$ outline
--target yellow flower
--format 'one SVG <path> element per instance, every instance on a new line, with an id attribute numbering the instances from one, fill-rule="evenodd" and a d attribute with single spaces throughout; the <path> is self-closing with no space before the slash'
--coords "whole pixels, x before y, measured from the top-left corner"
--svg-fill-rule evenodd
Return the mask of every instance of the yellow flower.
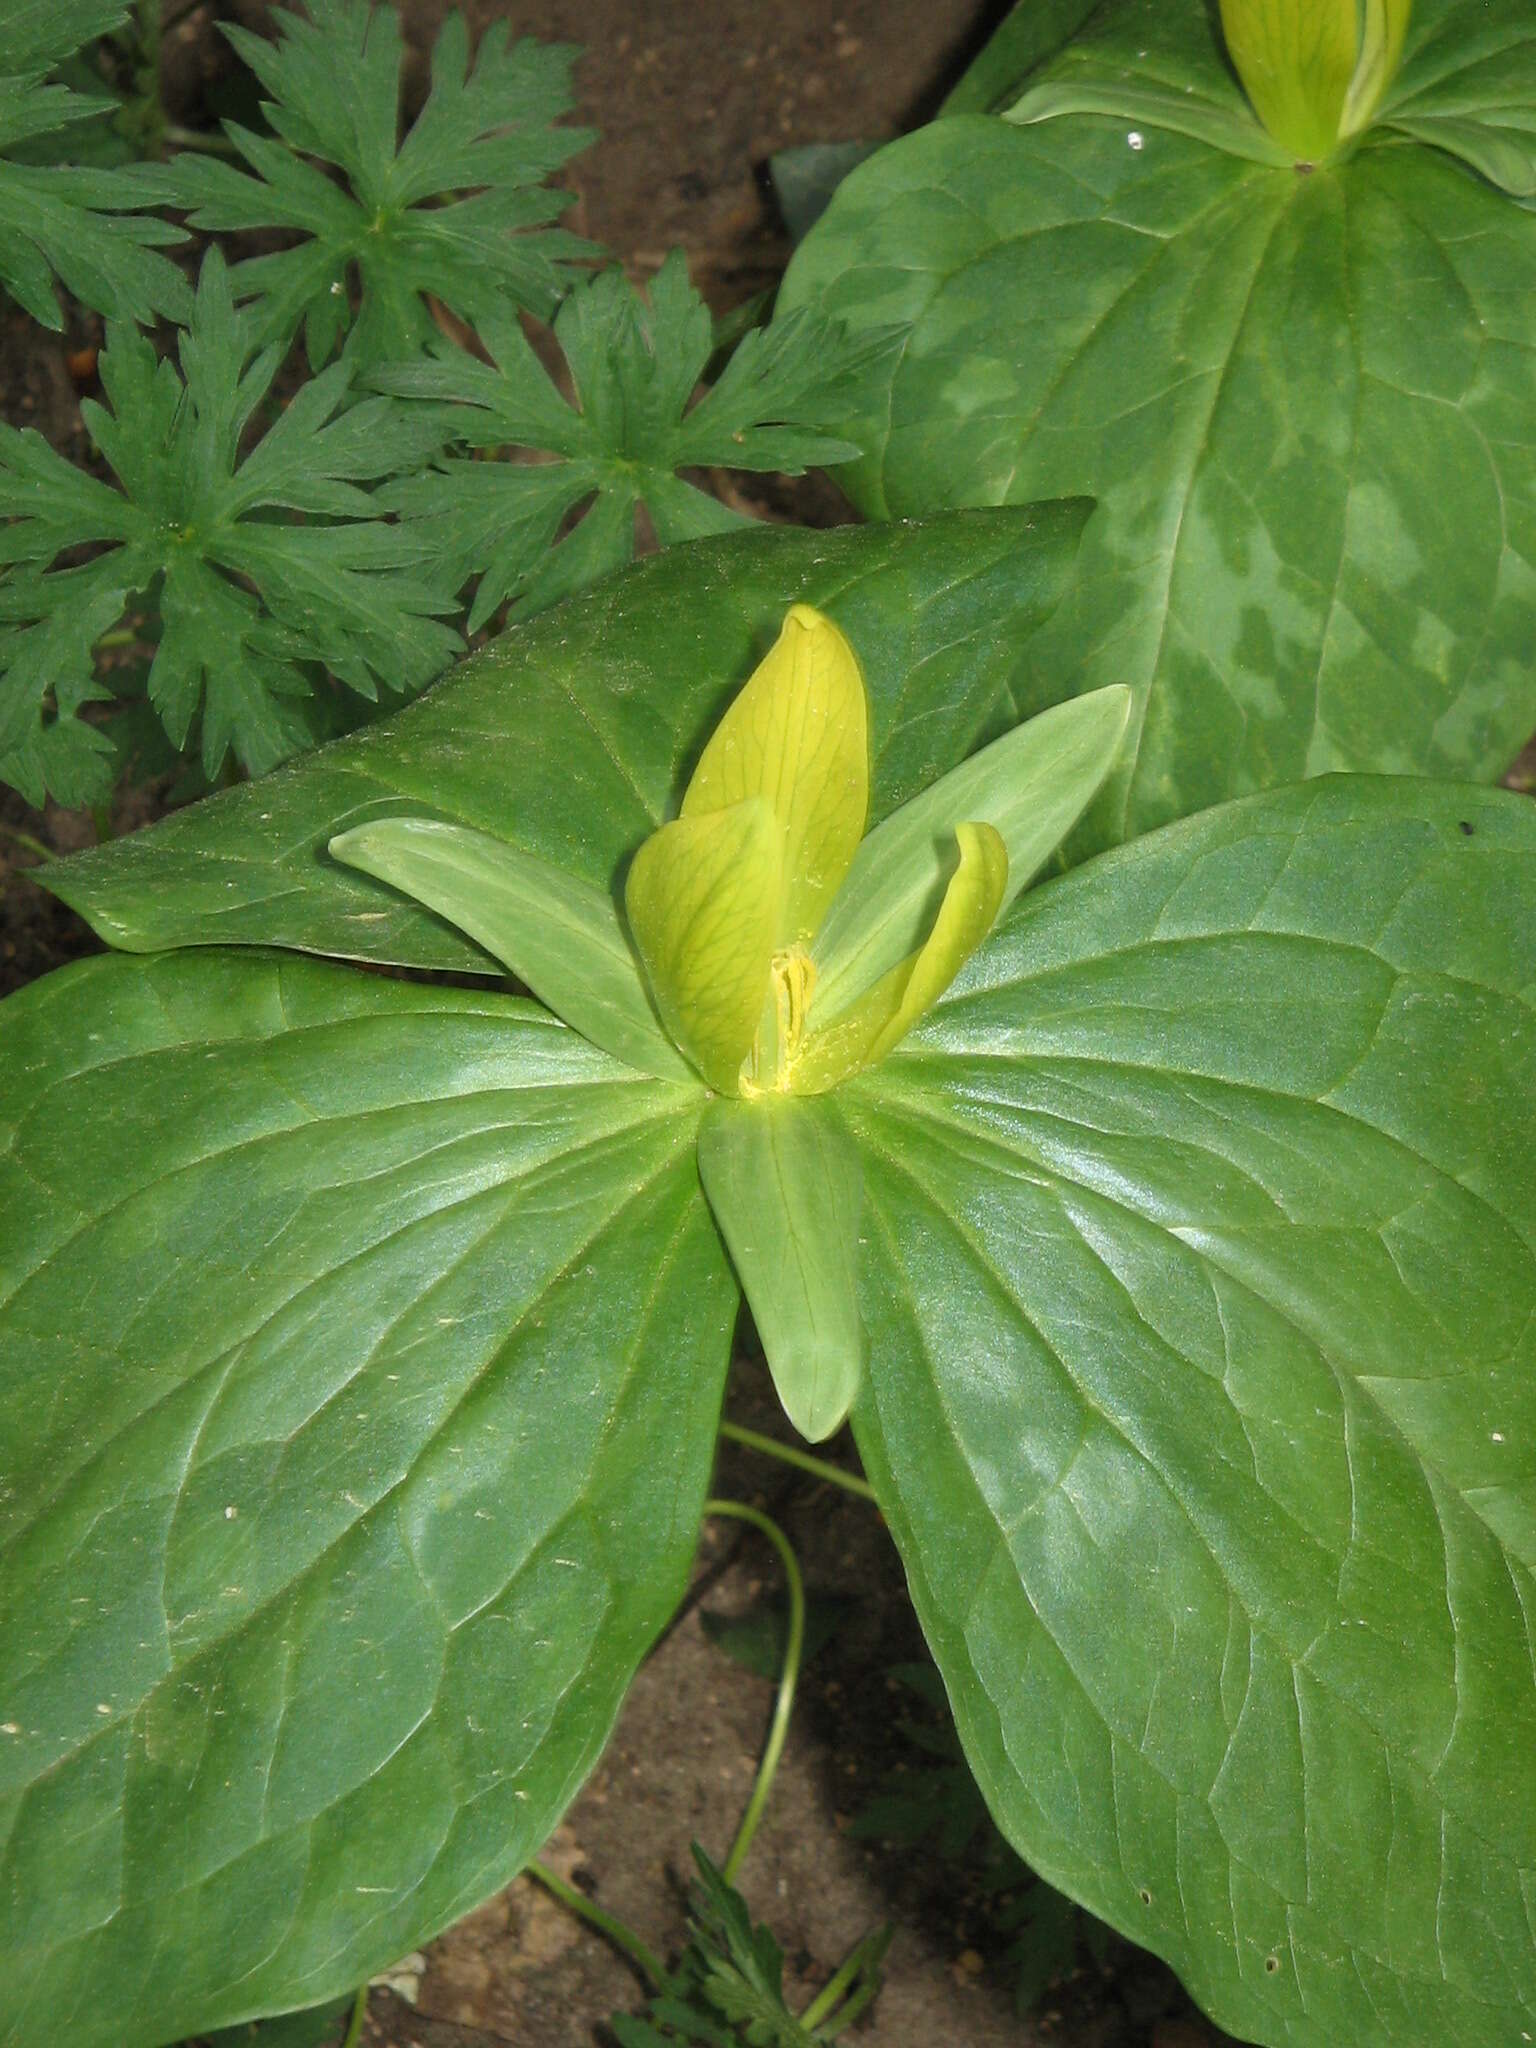
<path id="1" fill-rule="evenodd" d="M 1009 857 L 1003 834 L 984 817 L 948 820 L 947 849 L 930 840 L 913 880 L 931 899 L 944 862 L 951 867 L 922 943 L 891 964 L 869 943 L 868 918 L 848 917 L 839 892 L 874 893 L 857 871 L 869 800 L 868 702 L 857 659 L 838 627 L 807 605 L 791 608 L 778 641 L 726 712 L 697 765 L 677 818 L 647 839 L 633 861 L 626 889 L 627 916 L 664 1026 L 707 1082 L 721 1094 L 820 1093 L 880 1056 L 935 1002 L 991 927 L 1008 891 Z"/>

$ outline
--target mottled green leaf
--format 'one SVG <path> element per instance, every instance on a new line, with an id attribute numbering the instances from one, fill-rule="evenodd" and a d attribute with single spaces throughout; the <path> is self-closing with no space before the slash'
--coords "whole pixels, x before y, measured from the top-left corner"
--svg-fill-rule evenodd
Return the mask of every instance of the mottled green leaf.
<path id="1" fill-rule="evenodd" d="M 651 558 L 553 615 L 510 630 L 407 711 L 260 780 L 46 872 L 52 885 L 114 944 L 134 949 L 220 942 L 274 944 L 422 967 L 502 971 L 482 949 L 394 891 L 326 858 L 330 837 L 381 816 L 425 814 L 472 826 L 611 893 L 640 842 L 674 811 L 707 735 L 777 636 L 790 604 L 804 601 L 831 617 L 856 651 L 870 698 L 871 819 L 877 821 L 977 748 L 1016 725 L 1022 709 L 1013 681 L 1022 653 L 1058 598 L 1089 508 L 1078 504 L 947 517 L 892 530 L 756 531 Z"/>
<path id="2" fill-rule="evenodd" d="M 830 1100 L 859 1144 L 865 1170 L 863 1307 L 874 1360 L 853 1423 L 983 1791 L 1010 1839 L 1045 1877 L 1172 1962 L 1213 2017 L 1240 2038 L 1284 2048 L 1507 2048 L 1536 2030 L 1531 1874 L 1536 1862 L 1536 1180 L 1536 807 L 1511 795 L 1388 780 L 1338 779 L 1217 809 L 1096 861 L 1026 897 L 916 1034 Z"/>
<path id="3" fill-rule="evenodd" d="M 341 1994 L 500 1887 L 545 1838 L 599 1752 L 636 1665 L 682 1593 L 705 1493 L 736 1294 L 699 1190 L 693 1150 L 700 1091 L 634 1075 L 522 1000 L 409 984 L 318 963 L 215 951 L 151 960 L 97 959 L 47 978 L 0 1008 L 0 1411 L 6 1415 L 0 1575 L 0 2034 L 7 2048 L 152 2048 L 200 2029 Z"/>
<path id="4" fill-rule="evenodd" d="M 330 841 L 332 856 L 403 891 L 485 946 L 562 1019 L 603 1050 L 640 1071 L 674 1080 L 687 1079 L 690 1071 L 662 1030 L 646 996 L 639 963 L 611 896 L 482 832 L 429 819 L 394 818 L 359 827 Z"/>
<path id="5" fill-rule="evenodd" d="M 861 1186 L 859 1158 L 823 1102 L 777 1094 L 753 1102 L 723 1101 L 710 1105 L 699 1128 L 698 1163 L 703 1186 L 751 1310 L 779 1398 L 796 1430 L 813 1443 L 827 1438 L 842 1424 L 857 1393 L 868 1355 L 858 1307 L 857 1272 Z"/>
<path id="6" fill-rule="evenodd" d="M 1087 491 L 1099 500 L 1066 601 L 1024 652 L 1019 684 L 1028 710 L 1114 680 L 1136 689 L 1132 745 L 1073 844 L 1079 854 L 1230 796 L 1341 767 L 1496 779 L 1536 726 L 1530 621 L 1536 608 L 1536 337 L 1536 219 L 1446 155 L 1375 127 L 1347 159 L 1305 175 L 1135 120 L 1077 115 L 1020 127 L 970 116 L 944 120 L 884 150 L 849 176 L 792 263 L 780 303 L 909 334 L 890 377 L 847 430 L 875 452 L 840 475 L 864 511 L 881 517 Z M 1203 69 L 1190 70 L 1171 23 L 1190 14 L 1179 8 L 1110 7 L 1086 38 L 1106 78 L 1144 43 L 1166 55 L 1147 76 L 1176 92 L 1182 65 L 1199 95 L 1237 94 L 1205 19 Z M 1076 77 L 1068 50 L 1037 74 L 1038 89 Z M 1423 44 L 1405 60 L 1399 89 L 1425 78 Z"/>

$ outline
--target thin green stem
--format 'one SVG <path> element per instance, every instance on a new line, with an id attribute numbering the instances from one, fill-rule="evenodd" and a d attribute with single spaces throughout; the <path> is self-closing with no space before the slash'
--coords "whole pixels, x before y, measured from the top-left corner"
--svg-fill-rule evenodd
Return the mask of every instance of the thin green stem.
<path id="1" fill-rule="evenodd" d="M 138 47 L 138 61 L 135 68 L 135 89 L 138 103 L 135 110 L 140 147 L 145 158 L 158 161 L 163 154 L 165 123 L 162 98 L 160 64 L 163 0 L 138 0 L 135 16 L 135 28 Z"/>
<path id="2" fill-rule="evenodd" d="M 723 1420 L 718 1428 L 721 1435 L 746 1447 L 795 1467 L 861 1498 L 873 1502 L 876 1494 L 868 1481 L 845 1471 L 827 1461 L 737 1424 Z"/>
<path id="3" fill-rule="evenodd" d="M 768 1799 L 784 1745 L 802 1658 L 805 1622 L 805 1599 L 802 1575 L 793 1549 L 781 1528 L 761 1511 L 742 1503 L 716 1499 L 706 1502 L 705 1515 L 738 1519 L 759 1531 L 776 1549 L 785 1573 L 789 1600 L 789 1625 L 784 1659 L 769 1732 L 748 1806 L 722 1870 L 726 1882 L 733 1884 L 752 1843 Z"/>
<path id="4" fill-rule="evenodd" d="M 822 1991 L 798 2016 L 801 2026 L 810 2031 L 829 2016 L 862 1967 L 865 1943 L 861 1941 L 849 1955 Z"/>
<path id="5" fill-rule="evenodd" d="M 0 835 L 44 862 L 51 862 L 55 857 L 53 852 L 42 842 L 34 836 L 20 829 L 0 824 Z"/>
<path id="6" fill-rule="evenodd" d="M 190 128 L 180 124 L 167 122 L 161 132 L 163 141 L 179 149 L 196 151 L 229 158 L 238 158 L 239 153 L 234 144 L 222 135 Z"/>
<path id="7" fill-rule="evenodd" d="M 359 1989 L 355 1998 L 346 2033 L 340 2048 L 358 2048 L 367 2016 L 369 1985 L 365 1982 Z"/>
<path id="8" fill-rule="evenodd" d="M 525 1873 L 537 1881 L 568 1909 L 590 1925 L 632 1960 L 657 1992 L 665 1991 L 667 1981 L 664 1967 L 654 1953 L 637 1934 L 624 1923 L 598 1906 L 577 1889 L 538 1861 L 531 1861 L 525 1867 Z"/>

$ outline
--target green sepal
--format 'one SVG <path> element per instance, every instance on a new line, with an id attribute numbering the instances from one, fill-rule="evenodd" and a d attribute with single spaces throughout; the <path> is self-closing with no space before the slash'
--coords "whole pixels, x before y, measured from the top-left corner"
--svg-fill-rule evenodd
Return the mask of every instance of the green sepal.
<path id="1" fill-rule="evenodd" d="M 752 1045 L 768 988 L 779 922 L 782 887 L 781 830 L 769 803 L 755 796 L 725 809 L 675 820 L 646 839 L 633 860 L 626 885 L 626 910 L 665 1028 L 707 1082 L 721 1093 L 736 1093 L 740 1068 Z"/>
<path id="2" fill-rule="evenodd" d="M 894 812 L 864 840 L 812 949 L 818 976 L 809 1019 L 811 1030 L 826 1028 L 925 943 L 949 883 L 956 829 L 967 820 L 989 824 L 999 833 L 1007 855 L 1007 880 L 996 914 L 1001 915 L 1075 824 L 1107 777 L 1121 746 L 1130 714 L 1131 692 L 1113 685 L 1049 708 L 961 764 Z"/>
<path id="3" fill-rule="evenodd" d="M 960 856 L 928 938 L 916 953 L 885 976 L 826 1032 L 812 1035 L 794 1068 L 794 1088 L 811 1095 L 829 1089 L 863 1066 L 879 1060 L 911 1029 L 942 995 L 992 927 L 1008 887 L 1008 855 L 1001 835 L 987 823 L 965 822 L 955 829 Z"/>
<path id="4" fill-rule="evenodd" d="M 862 1180 L 859 1158 L 828 1103 L 787 1095 L 770 1095 L 756 1101 L 712 1103 L 703 1116 L 698 1135 L 698 1163 L 702 1185 L 753 1315 L 775 1386 L 788 1418 L 807 1441 L 823 1441 L 842 1424 L 859 1390 L 869 1350 L 856 1300 Z"/>
<path id="5" fill-rule="evenodd" d="M 640 1071 L 671 1080 L 688 1078 L 690 1069 L 660 1027 L 647 996 L 638 963 L 612 898 L 601 890 L 486 833 L 440 820 L 406 817 L 374 821 L 332 838 L 328 849 L 335 858 L 398 889 L 445 918 L 503 962 L 548 1007 L 592 1043 Z"/>

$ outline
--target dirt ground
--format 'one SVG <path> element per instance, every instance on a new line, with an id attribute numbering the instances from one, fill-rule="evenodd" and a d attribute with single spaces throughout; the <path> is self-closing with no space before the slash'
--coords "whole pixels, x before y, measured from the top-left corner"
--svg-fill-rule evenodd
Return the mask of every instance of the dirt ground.
<path id="1" fill-rule="evenodd" d="M 1199 2018 L 1167 1971 L 1123 1944 L 1086 1945 L 1028 2018 L 1015 2011 L 1009 1942 L 969 1863 L 866 1844 L 849 1827 L 894 1770 L 922 1763 L 895 1725 L 910 1704 L 892 1672 L 922 1654 L 895 1557 L 874 1510 L 838 1490 L 726 1446 L 716 1491 L 766 1506 L 796 1542 L 813 1597 L 843 1601 L 839 1630 L 808 1668 L 769 1815 L 746 1866 L 741 1888 L 782 1944 L 797 2004 L 826 1981 L 848 1948 L 873 1925 L 896 1923 L 882 1997 L 852 2037 L 892 2048 L 1204 2048 L 1225 2039 Z M 957 0 L 527 0 L 513 7 L 468 0 L 474 27 L 508 14 L 521 32 L 585 44 L 577 117 L 603 137 L 566 175 L 578 197 L 571 225 L 617 251 L 640 278 L 680 243 L 702 288 L 721 311 L 776 280 L 788 253 L 761 171 L 768 154 L 790 144 L 889 136 L 924 115 L 1004 8 Z M 606 1757 L 547 1851 L 547 1861 L 669 1957 L 680 1947 L 691 1840 L 723 1858 L 749 1792 L 773 1691 L 709 1641 L 702 1616 L 741 1614 L 777 1586 L 775 1563 L 758 1538 L 735 1523 L 707 1526 L 695 1595 L 638 1678 Z M 522 1879 L 373 1991 L 365 2040 L 384 2048 L 592 2048 L 609 2014 L 641 2006 L 633 1971 L 547 1895 Z M 34 811 L 0 791 L 0 994 L 94 946 L 86 929 L 26 878 L 43 848 L 67 852 L 93 839 L 90 818 Z M 0 398 L 6 418 L 84 452 L 69 352 L 94 338 L 88 324 L 52 338 L 9 307 L 0 313 Z M 167 98 L 174 118 L 193 122 L 228 68 L 206 5 L 183 14 L 166 45 Z M 741 1421 L 777 1427 L 762 1373 L 742 1364 L 729 1407 Z M 780 501 L 783 512 L 822 521 L 844 516 L 836 493 L 816 485 Z M 423 51 L 446 10 L 443 0 L 405 0 L 408 33 Z M 113 821 L 125 830 L 154 812 L 157 791 L 130 793 Z M 255 22 L 263 10 L 252 1 L 228 11 Z"/>

